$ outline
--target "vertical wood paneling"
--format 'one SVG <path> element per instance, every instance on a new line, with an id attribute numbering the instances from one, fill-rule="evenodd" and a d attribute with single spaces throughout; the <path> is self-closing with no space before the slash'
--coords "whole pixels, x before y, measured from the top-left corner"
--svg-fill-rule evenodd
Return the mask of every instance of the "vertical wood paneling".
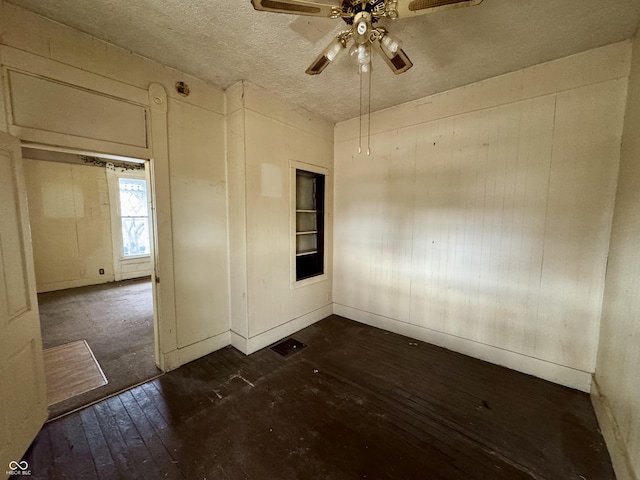
<path id="1" fill-rule="evenodd" d="M 247 287 L 247 248 L 246 225 L 246 182 L 244 109 L 238 109 L 226 116 L 227 140 L 227 162 L 229 190 L 229 229 L 230 267 L 230 287 L 231 329 L 243 337 L 248 338 Z"/>
<path id="2" fill-rule="evenodd" d="M 171 161 L 171 184 L 176 304 L 176 314 L 180 320 L 177 328 L 178 348 L 190 345 L 229 330 L 229 295 L 227 218 L 224 128 L 223 117 L 213 112 L 178 101 L 169 100 L 169 150 Z"/>
<path id="3" fill-rule="evenodd" d="M 372 140 L 373 157 L 357 156 L 357 141 L 345 139 L 336 143 L 336 242 L 334 299 L 338 304 L 583 371 L 593 372 L 610 221 L 617 168 L 626 82 L 624 78 L 517 102 L 495 101 L 499 106 L 458 114 L 451 113 L 470 101 L 470 92 L 480 93 L 491 87 L 483 84 L 447 93 L 449 109 L 441 110 L 444 117 L 397 129 L 380 114 Z M 389 118 L 421 118 L 412 111 L 429 107 L 428 99 L 396 108 Z"/>
<path id="4" fill-rule="evenodd" d="M 248 337 L 254 337 L 271 329 L 324 306 L 330 303 L 331 279 L 298 288 L 291 288 L 291 214 L 290 161 L 296 161 L 328 168 L 329 174 L 326 180 L 325 207 L 331 215 L 333 206 L 332 159 L 332 142 L 302 129 L 283 123 L 281 119 L 272 117 L 260 103 L 266 94 L 257 90 L 250 90 L 245 98 L 252 98 L 247 104 L 261 111 L 245 109 L 246 145 L 246 208 L 248 315 Z M 332 262 L 331 249 L 332 229 L 330 220 L 325 227 L 326 245 L 329 261 L 325 268 L 327 272 L 331 271 Z M 285 108 L 281 106 L 279 116 L 284 115 Z M 264 103 L 271 106 L 273 100 Z"/>
<path id="5" fill-rule="evenodd" d="M 233 267 L 246 268 L 246 277 L 242 278 L 243 273 L 232 273 L 232 300 L 239 309 L 246 308 L 246 320 L 243 324 L 242 312 L 231 321 L 251 339 L 331 304 L 332 281 L 333 197 L 333 134 L 330 122 L 284 102 L 251 84 L 243 83 L 241 93 L 238 85 L 230 93 L 229 109 L 243 109 L 234 113 L 228 126 L 243 130 L 243 145 L 233 129 L 228 132 L 235 163 L 230 170 L 236 185 L 232 200 L 231 232 L 236 236 L 246 234 L 246 258 L 242 258 L 242 243 L 232 247 Z M 328 217 L 325 226 L 326 275 L 302 286 L 291 284 L 292 255 L 291 246 L 292 199 L 291 170 L 294 161 L 327 169 L 325 208 Z M 239 117 L 243 118 L 244 126 L 239 125 Z M 238 255 L 233 256 L 234 247 Z"/>
<path id="6" fill-rule="evenodd" d="M 426 124 L 419 145 L 415 184 L 411 323 L 491 344 L 502 335 L 509 348 L 532 353 L 532 340 L 528 335 L 537 304 L 532 304 L 539 276 L 541 244 L 553 116 L 553 98 L 546 98 Z"/>
<path id="7" fill-rule="evenodd" d="M 637 35 L 633 44 L 633 60 L 629 86 L 615 207 L 608 263 L 595 378 L 607 409 L 598 417 L 619 479 L 640 478 L 640 368 L 640 295 L 640 256 L 638 248 L 640 244 L 640 134 L 640 39 Z"/>
<path id="8" fill-rule="evenodd" d="M 537 332 L 535 355 L 560 364 L 568 364 L 585 371 L 594 371 L 603 292 L 605 267 L 608 251 L 619 154 L 626 89 L 626 80 L 617 80 L 558 94 L 546 223 L 543 269 L 541 280 L 542 293 L 538 318 L 540 328 Z"/>
<path id="9" fill-rule="evenodd" d="M 103 283 L 114 280 L 110 205 L 105 168 L 39 160 L 24 160 L 24 166 L 30 217 L 38 291 L 42 292 L 85 285 Z M 98 274 L 100 267 L 105 269 L 105 275 Z"/>

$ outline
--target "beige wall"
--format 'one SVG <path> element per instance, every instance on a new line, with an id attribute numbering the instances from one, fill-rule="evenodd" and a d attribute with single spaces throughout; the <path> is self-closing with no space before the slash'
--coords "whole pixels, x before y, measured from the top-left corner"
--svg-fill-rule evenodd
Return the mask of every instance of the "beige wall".
<path id="1" fill-rule="evenodd" d="M 336 125 L 335 164 L 335 230 L 334 297 L 336 313 L 431 342 L 587 391 L 594 371 L 607 256 L 629 66 L 630 44 L 625 42 L 545 64 L 379 112 L 372 116 L 372 156 L 358 155 L 358 119 Z"/>
<path id="2" fill-rule="evenodd" d="M 227 126 L 229 138 L 228 158 L 230 190 L 232 316 L 233 344 L 245 352 L 252 352 L 330 314 L 331 310 L 332 225 L 333 157 L 333 124 L 301 109 L 288 105 L 261 89 L 250 84 L 237 84 L 228 91 L 228 109 Z M 326 187 L 328 220 L 326 227 L 327 253 L 326 276 L 318 281 L 299 286 L 291 283 L 292 253 L 291 245 L 292 199 L 291 195 L 292 181 L 291 176 L 292 162 L 299 162 L 325 168 L 328 172 Z"/>
<path id="3" fill-rule="evenodd" d="M 173 234 L 176 302 L 176 315 L 179 320 L 177 341 L 180 348 L 196 343 L 203 338 L 214 338 L 229 331 L 229 310 L 227 217 L 224 115 L 182 101 L 169 99 L 169 124 Z"/>
<path id="4" fill-rule="evenodd" d="M 225 112 L 224 91 L 183 73 L 156 63 L 0 0 L 0 53 L 4 69 L 2 92 L 0 96 L 0 129 L 27 141 L 102 153 L 113 153 L 141 158 L 151 158 L 152 186 L 157 202 L 157 238 L 159 283 L 155 284 L 159 325 L 160 365 L 166 369 L 171 369 L 230 343 L 229 294 L 224 118 Z M 188 97 L 179 96 L 174 88 L 177 81 L 185 81 L 192 91 Z M 28 89 L 36 81 L 38 89 Z"/>
<path id="5" fill-rule="evenodd" d="M 636 37 L 633 43 L 633 57 L 622 146 L 618 184 L 606 282 L 600 338 L 595 377 L 594 404 L 606 440 L 610 450 L 618 478 L 624 480 L 640 478 L 640 256 L 638 248 L 640 241 L 640 39 Z"/>
<path id="6" fill-rule="evenodd" d="M 38 292 L 43 292 L 115 281 L 109 196 L 105 169 L 91 166 L 36 160 L 24 160 L 24 166 Z M 99 268 L 104 268 L 104 275 L 99 275 Z"/>
<path id="7" fill-rule="evenodd" d="M 54 160 L 58 153 L 38 151 L 37 159 L 25 159 L 25 174 L 36 274 L 37 289 L 39 293 L 142 277 L 152 275 L 152 266 L 150 255 L 123 259 L 120 223 L 118 212 L 118 175 L 145 179 L 145 170 L 129 171 L 124 175 L 119 169 L 80 164 Z M 98 272 L 104 268 L 104 275 Z"/>

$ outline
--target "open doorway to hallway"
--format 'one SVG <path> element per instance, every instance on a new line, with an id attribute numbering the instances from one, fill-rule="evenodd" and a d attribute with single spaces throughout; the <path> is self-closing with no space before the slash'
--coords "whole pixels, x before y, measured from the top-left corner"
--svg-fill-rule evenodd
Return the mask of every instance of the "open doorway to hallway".
<path id="1" fill-rule="evenodd" d="M 156 367 L 154 338 L 153 257 L 153 219 L 147 169 L 143 160 L 106 158 L 90 155 L 30 148 L 23 148 L 24 166 L 39 301 L 50 419 L 155 377 L 162 372 Z"/>

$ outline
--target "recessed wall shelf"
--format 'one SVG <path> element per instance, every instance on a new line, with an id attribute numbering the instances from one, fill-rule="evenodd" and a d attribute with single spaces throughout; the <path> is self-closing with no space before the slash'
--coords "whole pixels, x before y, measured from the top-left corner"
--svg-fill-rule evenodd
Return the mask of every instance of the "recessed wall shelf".
<path id="1" fill-rule="evenodd" d="M 300 251 L 296 253 L 296 257 L 315 254 L 319 251 L 315 250 L 306 250 L 304 251 Z"/>
<path id="2" fill-rule="evenodd" d="M 296 169 L 295 240 L 296 274 L 297 281 L 324 274 L 324 201 L 325 175 L 304 170 Z"/>

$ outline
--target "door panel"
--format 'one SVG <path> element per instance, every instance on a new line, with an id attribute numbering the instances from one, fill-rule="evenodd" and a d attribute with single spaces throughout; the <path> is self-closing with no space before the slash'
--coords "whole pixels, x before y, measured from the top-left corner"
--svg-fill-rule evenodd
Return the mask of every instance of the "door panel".
<path id="1" fill-rule="evenodd" d="M 10 322 L 23 312 L 29 309 L 29 303 L 24 255 L 24 245 L 21 228 L 3 228 L 0 240 L 0 261 L 3 266 L 5 284 L 2 291 L 7 301 L 7 314 Z M 0 192 L 0 203 L 2 207 L 2 224 L 20 226 L 20 213 L 12 162 L 10 158 L 10 152 L 0 149 L 0 177 L 3 183 Z"/>
<path id="2" fill-rule="evenodd" d="M 19 461 L 26 450 L 37 434 L 47 417 L 46 389 L 43 362 L 42 346 L 27 206 L 19 140 L 0 132 L 0 477 L 5 476 L 10 461 Z"/>

